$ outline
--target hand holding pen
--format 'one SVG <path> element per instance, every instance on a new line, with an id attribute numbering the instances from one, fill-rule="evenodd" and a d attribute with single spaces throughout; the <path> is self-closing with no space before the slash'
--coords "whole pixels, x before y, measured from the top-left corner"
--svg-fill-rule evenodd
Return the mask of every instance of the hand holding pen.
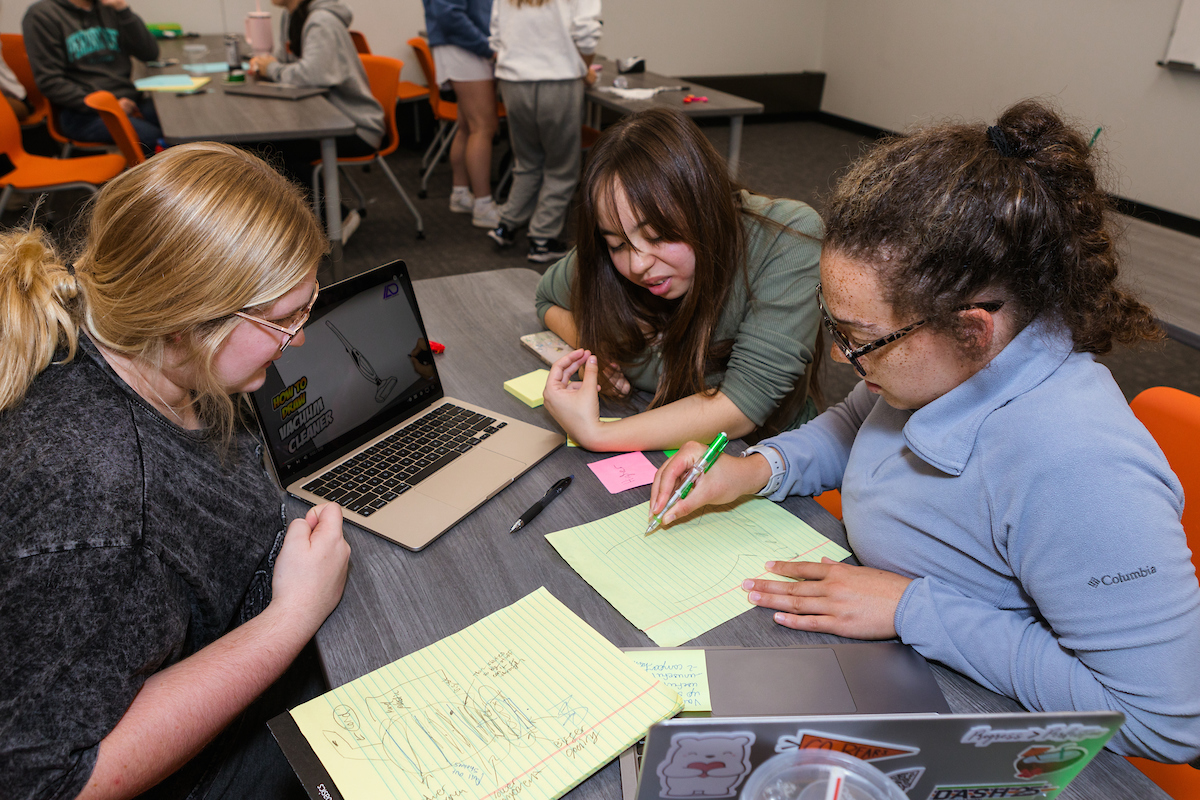
<path id="1" fill-rule="evenodd" d="M 693 465 L 660 512 L 652 515 L 649 525 L 645 532 L 647 536 L 664 523 L 672 520 L 676 517 L 666 518 L 680 500 L 687 497 L 694 487 L 697 480 L 710 469 L 722 453 L 728 441 L 727 435 L 721 431 L 701 456 Z M 652 501 L 657 497 L 660 484 L 659 479 L 662 469 L 656 475 L 652 491 Z M 658 504 L 652 502 L 651 511 Z"/>
<path id="2" fill-rule="evenodd" d="M 745 495 L 757 493 L 770 481 L 772 472 L 770 464 L 763 456 L 757 454 L 746 458 L 726 456 L 718 459 L 690 493 L 667 511 L 665 507 L 669 499 L 711 446 L 696 442 L 688 442 L 658 470 L 653 481 L 651 497 L 651 518 L 661 515 L 662 525 L 670 524 L 676 519 L 686 516 L 707 505 L 720 505 L 730 503 Z"/>

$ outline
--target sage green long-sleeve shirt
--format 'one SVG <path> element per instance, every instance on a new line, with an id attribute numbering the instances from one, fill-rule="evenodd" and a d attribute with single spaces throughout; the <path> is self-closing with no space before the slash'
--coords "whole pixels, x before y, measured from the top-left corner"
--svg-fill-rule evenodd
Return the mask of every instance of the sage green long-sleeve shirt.
<path id="1" fill-rule="evenodd" d="M 797 235 L 764 223 L 750 214 L 742 215 L 747 234 L 746 264 L 751 292 L 747 294 L 745 280 L 736 280 L 715 329 L 712 341 L 735 341 L 725 372 L 708 376 L 709 386 L 719 385 L 722 393 L 757 426 L 762 426 L 798 381 L 806 381 L 821 320 L 816 300 L 822 224 L 814 209 L 796 200 L 768 198 L 743 191 L 743 207 L 803 235 Z M 574 250 L 551 267 L 539 282 L 535 299 L 537 312 L 544 325 L 546 311 L 553 305 L 570 310 L 570 291 L 576 268 L 576 255 Z M 626 378 L 639 390 L 654 392 L 662 370 L 661 353 L 653 347 L 643 362 L 625 371 Z M 782 430 L 794 428 L 816 415 L 815 405 L 809 399 L 790 421 L 780 421 Z"/>

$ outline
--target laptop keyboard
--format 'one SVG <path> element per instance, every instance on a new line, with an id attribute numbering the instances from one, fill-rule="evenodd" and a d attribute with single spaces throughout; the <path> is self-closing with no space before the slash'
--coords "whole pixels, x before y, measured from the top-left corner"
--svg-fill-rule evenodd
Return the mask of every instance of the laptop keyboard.
<path id="1" fill-rule="evenodd" d="M 353 457 L 304 485 L 304 489 L 361 516 L 369 516 L 503 427 L 506 423 L 447 402 L 427 415 L 400 429 Z"/>

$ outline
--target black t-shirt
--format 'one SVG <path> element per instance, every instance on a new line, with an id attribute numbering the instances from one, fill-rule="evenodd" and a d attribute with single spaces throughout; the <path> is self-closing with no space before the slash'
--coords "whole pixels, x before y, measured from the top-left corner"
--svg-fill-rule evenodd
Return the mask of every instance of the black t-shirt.
<path id="1" fill-rule="evenodd" d="M 0 785 L 10 798 L 75 797 L 91 775 L 100 741 L 115 727 L 147 677 L 204 647 L 269 603 L 271 571 L 286 526 L 281 492 L 263 467 L 260 447 L 250 433 L 241 429 L 225 458 L 204 433 L 181 430 L 131 390 L 81 334 L 80 351 L 71 363 L 51 366 L 37 378 L 21 405 L 0 414 L 0 640 Z"/>

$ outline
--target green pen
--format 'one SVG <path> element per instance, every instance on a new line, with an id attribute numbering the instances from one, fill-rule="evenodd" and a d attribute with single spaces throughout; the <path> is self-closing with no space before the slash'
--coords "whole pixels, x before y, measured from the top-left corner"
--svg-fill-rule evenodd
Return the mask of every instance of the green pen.
<path id="1" fill-rule="evenodd" d="M 703 474 L 707 472 L 724 450 L 728 442 L 726 433 L 720 432 L 699 461 L 690 470 L 683 483 L 671 497 L 661 512 L 652 519 L 644 535 L 649 536 L 656 528 L 661 526 L 663 518 L 680 499 L 685 498 L 694 486 L 697 479 Z"/>

